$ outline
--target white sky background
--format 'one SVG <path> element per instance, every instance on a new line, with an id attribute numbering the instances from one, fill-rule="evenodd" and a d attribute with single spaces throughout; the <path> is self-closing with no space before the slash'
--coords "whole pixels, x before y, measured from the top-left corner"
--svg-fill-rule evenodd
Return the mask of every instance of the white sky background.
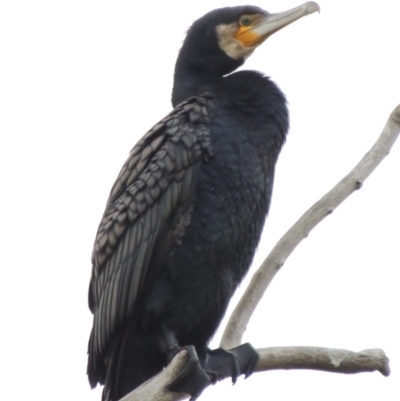
<path id="1" fill-rule="evenodd" d="M 0 144 L 2 264 L 0 284 L 2 399 L 10 401 L 23 399 L 100 401 L 100 390 L 90 391 L 86 376 L 86 348 L 92 321 L 87 305 L 87 290 L 91 268 L 90 259 L 93 240 L 111 187 L 129 151 L 142 135 L 171 109 L 170 100 L 174 63 L 185 32 L 191 22 L 213 8 L 242 4 L 235 1 L 170 2 L 98 1 L 7 1 L 0 2 Z M 308 371 L 273 372 L 258 374 L 232 388 L 228 381 L 206 390 L 201 400 L 359 400 L 400 400 L 400 330 L 399 311 L 400 143 L 395 148 L 364 186 L 311 233 L 292 255 L 274 281 L 250 323 L 245 339 L 260 347 L 284 345 L 311 345 L 344 348 L 356 351 L 369 348 L 383 348 L 391 359 L 392 376 L 385 378 L 378 373 L 348 376 Z M 291 116 L 291 130 L 277 167 L 276 183 L 270 215 L 255 263 L 259 264 L 279 238 L 304 211 L 348 172 L 374 143 L 393 108 L 400 102 L 400 3 L 390 0 L 370 1 L 320 0 L 321 12 L 302 19 L 270 38 L 246 63 L 245 68 L 263 71 L 277 82 L 288 97 Z M 271 0 L 256 4 L 274 13 L 299 5 L 295 0 Z M 221 333 L 217 333 L 213 346 L 217 346 Z"/>

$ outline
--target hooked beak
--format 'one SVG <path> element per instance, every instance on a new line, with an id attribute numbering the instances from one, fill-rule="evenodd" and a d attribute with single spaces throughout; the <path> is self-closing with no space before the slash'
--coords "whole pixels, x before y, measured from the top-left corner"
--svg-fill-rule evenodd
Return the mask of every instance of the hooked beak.
<path id="1" fill-rule="evenodd" d="M 320 8 L 318 4 L 311 1 L 292 9 L 282 12 L 264 16 L 260 19 L 254 21 L 254 24 L 246 27 L 245 26 L 241 26 L 235 36 L 235 39 L 241 42 L 246 47 L 253 47 L 259 45 L 263 42 L 270 36 L 276 32 L 297 20 L 303 17 L 311 14 L 317 11 L 320 12 Z"/>

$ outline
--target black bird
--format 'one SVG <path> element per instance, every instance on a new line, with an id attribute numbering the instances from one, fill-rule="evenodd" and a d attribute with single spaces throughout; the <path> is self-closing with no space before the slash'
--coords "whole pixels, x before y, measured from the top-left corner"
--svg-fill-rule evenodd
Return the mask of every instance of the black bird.
<path id="1" fill-rule="evenodd" d="M 91 387 L 104 383 L 103 400 L 116 401 L 161 370 L 182 346 L 194 346 L 206 376 L 212 381 L 222 372 L 223 351 L 210 351 L 207 347 L 225 312 L 230 299 L 251 264 L 270 204 L 276 162 L 288 130 L 289 120 L 285 97 L 275 83 L 259 72 L 243 70 L 232 74 L 270 35 L 294 21 L 319 9 L 317 3 L 310 2 L 280 14 L 271 14 L 257 7 L 249 6 L 217 9 L 208 13 L 193 23 L 182 46 L 176 63 L 172 101 L 174 110 L 150 130 L 133 148 L 112 189 L 96 238 L 92 257 L 93 267 L 89 290 L 89 305 L 94 317 L 89 343 L 88 375 Z M 250 354 L 242 365 L 233 361 L 229 368 L 234 381 L 239 373 L 251 374 L 258 357 Z M 183 386 L 175 388 L 190 392 L 194 398 L 202 390 Z"/>

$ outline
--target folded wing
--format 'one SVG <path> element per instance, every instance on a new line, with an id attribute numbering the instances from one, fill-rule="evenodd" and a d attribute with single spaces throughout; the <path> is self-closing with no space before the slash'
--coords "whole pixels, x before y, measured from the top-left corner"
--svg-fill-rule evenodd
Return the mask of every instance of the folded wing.
<path id="1" fill-rule="evenodd" d="M 105 370 L 104 360 L 110 340 L 123 323 L 135 315 L 138 302 L 144 295 L 152 280 L 162 268 L 172 248 L 178 244 L 191 210 L 192 200 L 198 173 L 202 163 L 212 155 L 210 140 L 207 107 L 207 102 L 212 100 L 205 96 L 190 99 L 180 104 L 165 118 L 151 129 L 137 144 L 132 150 L 113 187 L 96 236 L 92 258 L 93 267 L 89 291 L 89 306 L 94 316 L 93 327 L 89 342 L 89 357 L 88 372 L 91 386 L 104 382 Z"/>

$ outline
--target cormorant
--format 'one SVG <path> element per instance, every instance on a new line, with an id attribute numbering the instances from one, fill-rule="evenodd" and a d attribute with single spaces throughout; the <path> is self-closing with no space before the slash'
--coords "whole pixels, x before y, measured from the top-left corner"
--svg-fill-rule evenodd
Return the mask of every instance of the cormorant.
<path id="1" fill-rule="evenodd" d="M 207 379 L 214 380 L 222 371 L 223 351 L 210 351 L 207 347 L 225 312 L 230 299 L 251 264 L 270 204 L 276 162 L 288 130 L 289 120 L 285 97 L 275 83 L 261 73 L 253 71 L 233 72 L 272 34 L 296 20 L 320 9 L 315 2 L 308 3 L 280 14 L 271 14 L 255 6 L 224 8 L 211 11 L 193 23 L 182 46 L 176 63 L 172 99 L 174 110 L 156 125 L 134 146 L 113 187 L 96 236 L 92 259 L 93 267 L 89 290 L 89 306 L 94 316 L 88 351 L 88 374 L 91 387 L 104 383 L 103 400 L 116 401 L 161 370 L 182 346 L 194 345 Z M 251 353 L 240 367 L 234 360 L 228 368 L 234 381 L 239 373 L 251 374 L 258 359 Z M 177 385 L 178 390 L 186 389 L 195 398 L 201 390 Z"/>

